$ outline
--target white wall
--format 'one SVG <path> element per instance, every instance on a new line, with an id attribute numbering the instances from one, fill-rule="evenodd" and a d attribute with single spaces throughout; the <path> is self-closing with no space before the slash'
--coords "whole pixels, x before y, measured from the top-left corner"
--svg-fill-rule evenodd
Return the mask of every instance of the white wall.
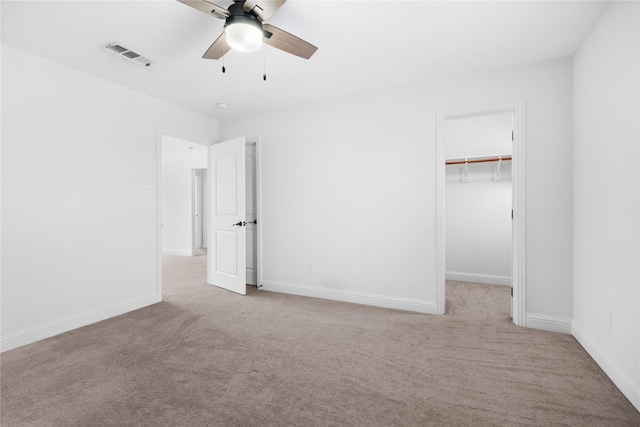
<path id="1" fill-rule="evenodd" d="M 574 335 L 640 411 L 639 286 L 640 282 L 639 263 L 640 184 L 639 165 L 639 101 L 639 8 L 637 2 L 613 2 L 574 57 L 574 133 Z M 611 329 L 605 324 L 606 312 L 611 312 Z"/>
<path id="2" fill-rule="evenodd" d="M 527 312 L 569 324 L 572 316 L 572 231 L 571 163 L 572 147 L 572 59 L 562 59 L 501 72 L 461 77 L 336 100 L 330 102 L 221 121 L 221 140 L 243 135 L 260 136 L 262 145 L 263 279 L 264 288 L 431 312 L 435 312 L 435 156 L 436 112 L 524 99 L 526 103 L 526 199 Z M 307 263 L 314 263 L 315 273 L 307 274 Z"/>
<path id="3" fill-rule="evenodd" d="M 207 169 L 207 147 L 163 135 L 162 142 L 162 243 L 163 253 L 177 255 L 196 255 L 193 251 L 195 247 L 192 216 L 194 215 L 192 204 L 192 191 L 193 169 Z"/>
<path id="4" fill-rule="evenodd" d="M 209 139 L 217 138 L 216 121 L 4 45 L 2 49 L 2 299 L 2 349 L 5 350 L 162 300 L 158 285 L 158 263 L 157 138 L 158 128 Z M 143 187 L 151 191 L 144 195 Z"/>
<path id="5" fill-rule="evenodd" d="M 513 150 L 512 134 L 513 128 L 513 112 L 492 114 L 446 120 L 445 124 L 446 128 L 445 132 L 446 138 L 444 149 L 445 159 L 456 159 L 468 157 L 475 157 L 494 156 L 504 154 L 512 154 Z"/>
<path id="6" fill-rule="evenodd" d="M 512 201 L 511 162 L 503 161 L 501 167 L 502 172 L 500 181 L 494 181 L 493 177 L 497 162 L 469 164 L 468 182 L 462 182 L 461 176 L 463 165 L 450 165 L 446 167 L 445 233 L 446 237 L 446 276 L 448 280 L 458 280 L 482 283 L 511 285 L 511 270 L 512 222 L 511 217 Z"/>

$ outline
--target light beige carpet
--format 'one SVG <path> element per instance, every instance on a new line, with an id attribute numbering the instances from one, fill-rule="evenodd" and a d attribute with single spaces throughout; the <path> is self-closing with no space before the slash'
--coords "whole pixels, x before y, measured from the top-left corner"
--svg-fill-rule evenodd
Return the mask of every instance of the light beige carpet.
<path id="1" fill-rule="evenodd" d="M 165 302 L 2 354 L 1 366 L 1 425 L 7 426 L 444 426 L 512 425 L 640 426 L 640 415 L 571 336 L 518 328 L 509 321 L 508 287 L 454 283 L 447 284 L 447 316 L 434 316 L 258 291 L 252 288 L 244 298 L 205 284 L 205 257 L 165 257 Z"/>

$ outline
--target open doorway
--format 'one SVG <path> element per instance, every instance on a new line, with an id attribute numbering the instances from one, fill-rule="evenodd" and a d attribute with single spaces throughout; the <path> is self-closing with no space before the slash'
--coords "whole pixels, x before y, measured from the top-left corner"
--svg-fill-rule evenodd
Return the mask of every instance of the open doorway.
<path id="1" fill-rule="evenodd" d="M 170 298 L 174 294 L 202 282 L 206 283 L 206 249 L 198 247 L 196 218 L 200 209 L 205 207 L 199 194 L 197 176 L 199 170 L 206 172 L 209 142 L 185 137 L 166 130 L 158 130 L 157 139 L 158 234 L 158 291 L 165 298 Z M 201 179 L 200 183 L 206 185 L 206 179 Z"/>
<path id="2" fill-rule="evenodd" d="M 516 325 L 525 327 L 524 240 L 524 103 L 512 103 L 439 113 L 437 118 L 436 229 L 436 308 L 438 315 L 446 312 L 446 280 L 510 285 L 511 317 Z"/>
<path id="3" fill-rule="evenodd" d="M 159 197 L 158 240 L 159 244 L 158 259 L 158 291 L 164 295 L 163 276 L 170 271 L 173 283 L 183 282 L 186 277 L 194 283 L 220 285 L 217 280 L 210 280 L 212 269 L 211 254 L 216 261 L 229 257 L 227 252 L 219 250 L 224 246 L 217 244 L 221 233 L 213 233 L 211 228 L 213 212 L 220 214 L 221 210 L 215 207 L 214 201 L 219 199 L 223 188 L 241 182 L 235 177 L 227 176 L 229 171 L 221 162 L 212 162 L 214 147 L 223 147 L 224 143 L 210 144 L 205 141 L 197 141 L 182 138 L 169 132 L 158 131 L 158 181 Z M 233 170 L 242 171 L 242 189 L 234 200 L 242 200 L 243 212 L 241 219 L 242 229 L 242 286 L 251 285 L 259 288 L 261 282 L 260 265 L 260 232 L 259 221 L 260 209 L 259 138 L 243 139 L 242 154 L 238 159 L 243 167 Z"/>
<path id="4" fill-rule="evenodd" d="M 452 119 L 445 122 L 445 267 L 446 291 L 449 299 L 467 301 L 461 308 L 484 316 L 511 317 L 509 296 L 511 283 L 512 233 L 511 215 L 512 205 L 512 186 L 511 173 L 513 122 L 513 112 L 498 113 Z"/>
<path id="5" fill-rule="evenodd" d="M 198 248 L 197 225 L 198 210 L 202 208 L 202 185 L 198 186 L 197 171 L 204 171 L 206 175 L 207 161 L 207 147 L 190 141 L 168 136 L 162 136 L 161 147 L 161 174 L 162 254 L 170 255 L 195 256 Z"/>

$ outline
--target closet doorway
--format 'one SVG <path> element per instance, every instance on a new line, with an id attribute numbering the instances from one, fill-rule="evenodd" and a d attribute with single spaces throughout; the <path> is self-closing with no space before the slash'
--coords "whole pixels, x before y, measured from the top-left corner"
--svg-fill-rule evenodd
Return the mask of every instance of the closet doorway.
<path id="1" fill-rule="evenodd" d="M 468 109 L 438 114 L 437 158 L 438 162 L 436 231 L 437 235 L 437 296 L 437 314 L 446 314 L 446 280 L 511 286 L 511 316 L 515 324 L 524 326 L 524 217 L 523 128 L 524 106 L 520 103 L 473 109 Z"/>

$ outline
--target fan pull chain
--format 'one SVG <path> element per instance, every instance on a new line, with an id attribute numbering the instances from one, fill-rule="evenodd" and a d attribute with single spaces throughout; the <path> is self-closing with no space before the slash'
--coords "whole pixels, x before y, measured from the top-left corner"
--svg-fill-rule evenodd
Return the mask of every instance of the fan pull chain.
<path id="1" fill-rule="evenodd" d="M 222 66 L 222 73 L 224 74 L 226 71 L 225 65 L 225 61 L 224 54 L 226 50 L 226 38 L 223 38 L 223 53 L 222 57 L 223 61 Z"/>
<path id="2" fill-rule="evenodd" d="M 263 71 L 263 81 L 265 81 L 267 80 L 266 69 L 266 45 L 263 45 L 264 56 Z"/>

